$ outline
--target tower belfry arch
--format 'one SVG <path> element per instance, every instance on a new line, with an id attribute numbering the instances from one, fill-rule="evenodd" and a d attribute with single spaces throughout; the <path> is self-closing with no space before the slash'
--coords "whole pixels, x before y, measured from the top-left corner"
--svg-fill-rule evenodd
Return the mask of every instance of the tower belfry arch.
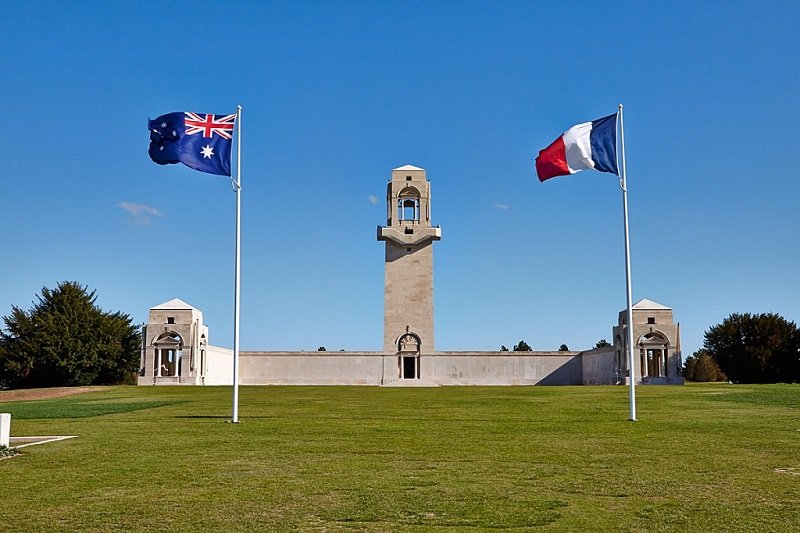
<path id="1" fill-rule="evenodd" d="M 420 378 L 419 356 L 434 352 L 433 299 L 433 242 L 441 239 L 441 228 L 431 225 L 430 196 L 430 185 L 424 169 L 410 165 L 394 168 L 387 189 L 387 222 L 385 226 L 378 226 L 377 239 L 385 242 L 384 331 L 384 354 L 397 354 L 401 379 L 410 373 L 411 364 L 408 360 L 413 345 L 416 359 L 414 377 Z"/>

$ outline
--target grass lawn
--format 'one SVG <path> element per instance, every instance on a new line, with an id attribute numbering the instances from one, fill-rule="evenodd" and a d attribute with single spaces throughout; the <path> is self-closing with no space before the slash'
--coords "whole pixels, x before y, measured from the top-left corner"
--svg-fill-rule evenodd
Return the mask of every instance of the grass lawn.
<path id="1" fill-rule="evenodd" d="M 23 448 L 24 455 L 0 461 L 0 531 L 222 530 L 481 530 L 498 528 L 591 531 L 800 531 L 800 385 L 758 386 L 715 384 L 637 388 L 638 423 L 628 422 L 628 390 L 623 387 L 467 387 L 413 388 L 341 387 L 241 387 L 239 424 L 229 424 L 231 391 L 229 387 L 115 387 L 57 399 L 0 403 L 0 412 L 12 412 L 12 436 L 79 435 L 75 439 Z"/>

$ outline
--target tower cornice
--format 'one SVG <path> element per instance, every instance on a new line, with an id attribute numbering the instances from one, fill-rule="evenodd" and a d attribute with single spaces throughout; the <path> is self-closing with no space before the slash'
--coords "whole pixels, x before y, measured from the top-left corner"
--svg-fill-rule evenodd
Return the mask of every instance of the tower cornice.
<path id="1" fill-rule="evenodd" d="M 413 233 L 407 233 L 404 229 L 390 226 L 378 226 L 377 233 L 377 239 L 380 241 L 391 241 L 403 245 L 418 245 L 430 241 L 436 241 L 441 239 L 441 228 L 437 227 L 413 227 Z"/>

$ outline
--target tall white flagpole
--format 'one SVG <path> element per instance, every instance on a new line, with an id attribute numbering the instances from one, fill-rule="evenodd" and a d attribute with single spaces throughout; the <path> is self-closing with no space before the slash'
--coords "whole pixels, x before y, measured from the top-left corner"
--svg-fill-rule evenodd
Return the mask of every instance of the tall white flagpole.
<path id="1" fill-rule="evenodd" d="M 242 105 L 237 105 L 237 170 L 236 179 L 233 184 L 235 188 L 236 195 L 235 252 L 235 282 L 234 315 L 233 358 L 233 392 L 232 423 L 238 423 L 238 396 L 239 378 L 238 374 L 239 352 L 240 289 L 240 226 L 241 194 L 241 142 L 242 120 Z"/>
<path id="2" fill-rule="evenodd" d="M 627 325 L 628 373 L 629 385 L 630 421 L 636 421 L 635 388 L 635 377 L 632 312 L 632 294 L 630 248 L 627 191 L 623 112 L 623 105 L 619 103 L 619 114 L 621 157 L 621 165 L 620 188 L 622 189 L 624 218 L 625 260 L 626 267 Z"/>

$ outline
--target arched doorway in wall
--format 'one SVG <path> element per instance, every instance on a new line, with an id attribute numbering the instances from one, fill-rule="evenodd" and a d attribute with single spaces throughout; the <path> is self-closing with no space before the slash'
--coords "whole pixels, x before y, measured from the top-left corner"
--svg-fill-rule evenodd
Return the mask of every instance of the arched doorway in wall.
<path id="1" fill-rule="evenodd" d="M 398 359 L 399 377 L 402 379 L 420 379 L 419 364 L 419 357 L 421 345 L 421 338 L 414 333 L 408 332 L 398 339 Z"/>
<path id="2" fill-rule="evenodd" d="M 154 377 L 180 377 L 181 373 L 181 360 L 183 345 L 183 338 L 176 332 L 169 331 L 162 334 L 153 342 L 154 352 Z"/>
<path id="3" fill-rule="evenodd" d="M 638 344 L 639 348 L 642 378 L 656 378 L 667 377 L 667 364 L 668 358 L 669 342 L 665 335 L 656 331 L 652 331 L 640 337 Z"/>

